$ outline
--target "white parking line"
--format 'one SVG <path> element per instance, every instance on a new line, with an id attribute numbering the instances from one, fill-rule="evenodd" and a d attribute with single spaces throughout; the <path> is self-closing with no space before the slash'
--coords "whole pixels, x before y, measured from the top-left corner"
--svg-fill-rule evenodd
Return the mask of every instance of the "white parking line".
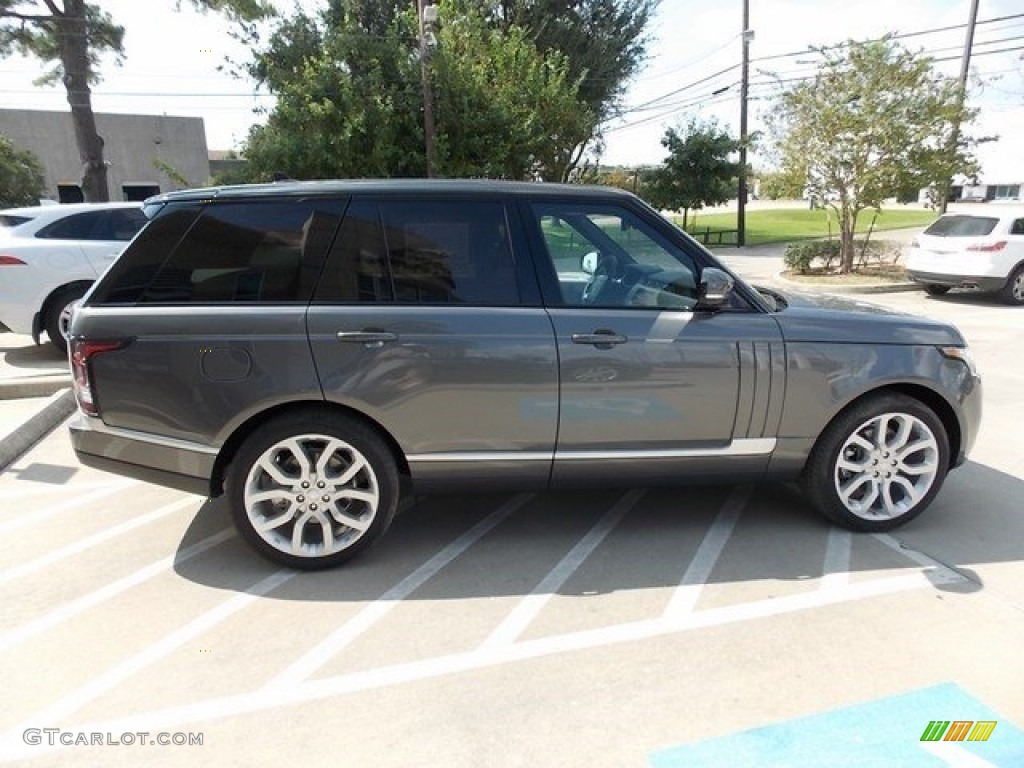
<path id="1" fill-rule="evenodd" d="M 872 534 L 874 538 L 903 555 L 924 568 L 934 584 L 944 584 L 961 582 L 965 581 L 965 577 L 946 565 L 922 552 L 912 549 L 889 534 L 878 533 Z"/>
<path id="2" fill-rule="evenodd" d="M 114 733 L 166 730 L 191 723 L 203 722 L 267 710 L 495 666 L 506 663 L 654 638 L 664 635 L 770 617 L 872 597 L 929 587 L 932 583 L 920 572 L 853 584 L 826 592 L 819 590 L 695 612 L 676 618 L 659 618 L 541 638 L 487 649 L 481 649 L 314 680 L 270 690 L 265 686 L 259 690 L 78 726 L 81 731 Z M 22 743 L 20 730 L 10 730 L 0 743 L 0 752 L 7 761 L 34 756 L 62 747 L 42 745 L 27 747 Z M 36 717 L 33 722 L 44 722 Z"/>
<path id="3" fill-rule="evenodd" d="M 235 596 L 205 613 L 141 652 L 112 667 L 97 677 L 4 734 L 2 740 L 4 747 L 19 738 L 26 728 L 37 727 L 37 723 L 58 723 L 124 681 L 135 673 L 156 662 L 209 629 L 225 620 L 259 598 L 280 586 L 295 576 L 298 572 L 281 569 L 248 588 L 244 593 Z"/>
<path id="4" fill-rule="evenodd" d="M 38 618 L 4 633 L 0 637 L 0 652 L 5 650 L 108 600 L 164 572 L 173 566 L 187 561 L 235 536 L 235 529 L 227 528 L 218 533 L 203 539 L 173 555 L 162 559 L 140 569 L 100 589 L 72 601 Z"/>
<path id="5" fill-rule="evenodd" d="M 819 588 L 826 591 L 843 587 L 849 584 L 852 542 L 852 533 L 844 529 L 833 527 L 829 529 L 824 560 L 823 573 Z"/>
<path id="6" fill-rule="evenodd" d="M 155 510 L 80 540 L 42 556 L 6 570 L 0 573 L 0 584 L 4 583 L 44 568 L 136 528 L 147 524 L 189 505 L 195 505 L 199 501 L 199 497 L 191 497 L 166 505 Z"/>
<path id="7" fill-rule="evenodd" d="M 488 516 L 458 537 L 430 559 L 328 636 L 265 685 L 264 690 L 294 685 L 305 680 L 351 642 L 381 619 L 403 600 L 415 591 L 498 524 L 533 498 L 535 494 L 519 494 L 506 502 Z"/>
<path id="8" fill-rule="evenodd" d="M 105 482 L 99 489 L 85 495 L 76 495 L 72 498 L 38 509 L 32 510 L 20 515 L 16 519 L 0 524 L 0 535 L 41 521 L 57 513 L 70 509 L 77 509 L 96 500 L 138 484 L 136 481 Z M 0 498 L 0 502 L 9 501 L 13 494 L 5 493 Z M 77 485 L 73 488 L 66 489 L 77 494 L 81 491 L 81 487 Z M 37 494 L 44 490 L 50 490 L 35 488 L 30 492 Z"/>
<path id="9" fill-rule="evenodd" d="M 751 485 L 741 485 L 733 488 L 713 523 L 708 529 L 702 541 L 685 572 L 680 584 L 675 590 L 663 613 L 663 620 L 679 620 L 692 612 L 708 579 L 730 536 L 733 529 L 749 498 L 752 489 Z"/>
<path id="10" fill-rule="evenodd" d="M 483 649 L 512 643 L 536 617 L 553 595 L 601 543 L 610 532 L 644 495 L 644 490 L 631 490 L 624 494 L 563 558 L 534 589 L 530 595 L 526 596 L 479 647 Z"/>

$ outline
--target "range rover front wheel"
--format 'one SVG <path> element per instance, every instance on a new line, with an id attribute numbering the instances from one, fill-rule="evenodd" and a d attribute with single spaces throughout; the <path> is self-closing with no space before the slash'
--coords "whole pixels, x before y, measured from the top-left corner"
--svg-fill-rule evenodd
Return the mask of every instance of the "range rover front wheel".
<path id="1" fill-rule="evenodd" d="M 369 547 L 390 525 L 398 502 L 399 484 L 396 464 L 386 444 L 369 428 L 358 421 L 330 413 L 303 413 L 271 420 L 245 441 L 232 463 L 227 477 L 227 493 L 234 522 L 241 536 L 262 555 L 275 562 L 305 571 L 334 567 Z"/>
<path id="2" fill-rule="evenodd" d="M 889 530 L 910 521 L 928 506 L 941 487 L 949 465 L 949 443 L 942 421 L 925 404 L 904 395 L 885 394 L 862 401 L 839 415 L 822 433 L 805 468 L 803 479 L 804 492 L 817 509 L 829 519 L 853 530 L 874 532 Z"/>

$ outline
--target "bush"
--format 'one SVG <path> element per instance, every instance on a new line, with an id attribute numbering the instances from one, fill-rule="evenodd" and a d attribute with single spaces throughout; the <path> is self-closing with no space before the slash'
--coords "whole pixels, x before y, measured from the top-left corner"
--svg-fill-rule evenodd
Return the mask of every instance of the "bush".
<path id="1" fill-rule="evenodd" d="M 840 244 L 837 239 L 823 240 L 798 242 L 789 244 L 784 254 L 784 264 L 792 271 L 802 274 L 812 271 L 831 272 L 840 265 Z M 855 252 L 854 268 L 879 267 L 896 263 L 899 259 L 901 251 L 898 245 L 885 241 L 866 241 L 862 239 L 854 241 Z"/>
<path id="2" fill-rule="evenodd" d="M 840 255 L 840 244 L 838 240 L 820 240 L 792 243 L 787 246 L 784 256 L 784 262 L 788 268 L 801 274 L 805 274 L 812 269 L 830 270 L 838 262 Z M 816 261 L 821 263 L 815 266 Z"/>

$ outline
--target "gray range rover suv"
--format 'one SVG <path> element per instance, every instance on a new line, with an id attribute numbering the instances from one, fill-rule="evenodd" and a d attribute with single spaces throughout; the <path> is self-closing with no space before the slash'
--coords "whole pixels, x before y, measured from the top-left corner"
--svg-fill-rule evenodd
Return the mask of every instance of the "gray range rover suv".
<path id="1" fill-rule="evenodd" d="M 933 500 L 949 469 L 963 463 L 978 431 L 981 385 L 962 336 L 950 325 L 835 299 L 801 300 L 758 292 L 729 274 L 708 252 L 632 195 L 608 188 L 474 181 L 337 181 L 231 187 L 166 194 L 146 202 L 149 222 L 74 312 L 70 353 L 80 414 L 70 429 L 74 447 L 83 464 L 208 496 L 226 494 L 235 524 L 253 548 L 276 562 L 308 570 L 336 565 L 369 546 L 389 528 L 401 491 L 522 489 L 749 479 L 801 480 L 809 501 L 829 519 L 858 531 L 883 531 L 912 519 Z"/>

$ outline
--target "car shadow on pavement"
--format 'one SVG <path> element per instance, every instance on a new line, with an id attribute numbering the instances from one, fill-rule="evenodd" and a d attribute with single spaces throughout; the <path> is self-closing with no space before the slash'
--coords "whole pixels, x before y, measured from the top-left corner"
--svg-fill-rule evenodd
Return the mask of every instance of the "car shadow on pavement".
<path id="1" fill-rule="evenodd" d="M 851 574 L 919 572 L 923 566 L 900 550 L 900 545 L 957 571 L 965 580 L 957 585 L 935 585 L 948 591 L 974 591 L 985 588 L 974 566 L 1024 561 L 1023 480 L 979 464 L 970 463 L 951 474 L 942 492 L 923 516 L 892 533 L 889 545 L 868 534 L 853 535 L 848 570 Z M 411 599 L 426 600 L 528 595 L 602 519 L 625 490 L 538 493 L 411 592 Z M 712 524 L 737 488 L 729 485 L 650 489 L 558 589 L 557 594 L 578 596 L 679 586 Z M 375 601 L 514 497 L 503 495 L 422 496 L 397 518 L 389 532 L 376 546 L 341 567 L 327 571 L 300 574 L 270 594 L 271 599 L 310 601 Z M 760 582 L 811 582 L 822 577 L 832 526 L 819 517 L 792 487 L 779 484 L 755 485 L 713 569 L 700 580 L 708 584 Z M 220 589 L 235 590 L 251 576 L 253 583 L 278 568 L 255 554 L 236 536 L 228 541 L 174 566 L 181 577 Z M 178 554 L 228 525 L 230 518 L 223 497 L 204 503 L 180 543 Z"/>
<path id="2" fill-rule="evenodd" d="M 949 293 L 939 296 L 927 296 L 925 301 L 939 303 L 948 303 L 966 306 L 990 306 L 998 308 L 1011 308 L 1013 305 L 1007 304 L 998 294 L 968 290 L 953 289 Z"/>
<path id="3" fill-rule="evenodd" d="M 3 359 L 3 368 L 20 369 L 24 371 L 66 369 L 68 365 L 67 357 L 59 351 L 51 344 L 47 342 L 37 346 L 30 342 L 25 344 L 27 337 L 21 336 L 9 336 L 5 334 L 0 334 L 0 355 Z"/>

